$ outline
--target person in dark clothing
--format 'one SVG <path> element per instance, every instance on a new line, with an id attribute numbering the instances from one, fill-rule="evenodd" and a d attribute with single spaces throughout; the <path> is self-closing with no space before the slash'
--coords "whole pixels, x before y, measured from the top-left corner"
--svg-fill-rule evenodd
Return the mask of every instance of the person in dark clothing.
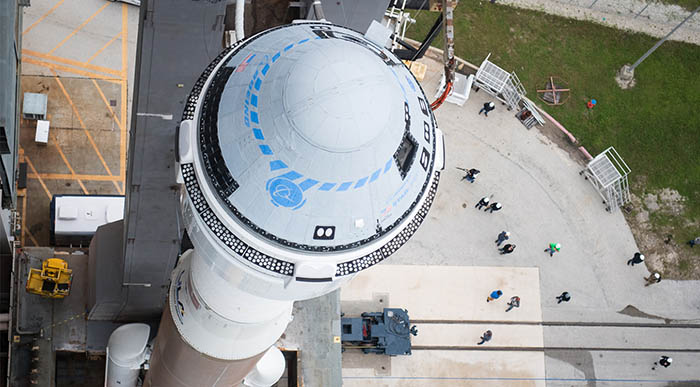
<path id="1" fill-rule="evenodd" d="M 488 206 L 490 201 L 491 200 L 487 197 L 484 197 L 480 199 L 480 200 L 475 206 L 475 208 L 480 209 L 485 206 Z"/>
<path id="2" fill-rule="evenodd" d="M 661 275 L 657 272 L 653 272 L 649 277 L 645 277 L 646 282 L 645 287 L 653 284 L 658 283 L 661 281 Z"/>
<path id="3" fill-rule="evenodd" d="M 466 172 L 465 176 L 461 179 L 465 180 L 465 179 L 471 183 L 473 183 L 480 172 L 479 170 L 473 168 L 466 171 Z"/>
<path id="4" fill-rule="evenodd" d="M 694 246 L 695 245 L 700 245 L 700 237 L 697 237 L 687 242 L 690 246 L 692 249 Z"/>
<path id="5" fill-rule="evenodd" d="M 502 205 L 500 203 L 496 202 L 497 203 L 493 203 L 483 211 L 489 211 L 489 213 L 492 213 L 501 209 L 502 207 Z"/>
<path id="6" fill-rule="evenodd" d="M 481 341 L 476 345 L 481 345 L 491 340 L 492 336 L 492 332 L 489 330 L 483 333 L 484 334 L 480 337 Z"/>
<path id="7" fill-rule="evenodd" d="M 495 104 L 492 102 L 486 102 L 488 103 L 484 103 L 483 107 L 479 112 L 479 116 L 483 111 L 486 117 L 487 117 L 489 112 L 495 109 Z"/>
<path id="8" fill-rule="evenodd" d="M 516 246 L 517 245 L 511 244 L 507 244 L 503 247 L 499 249 L 501 251 L 501 255 L 508 254 L 512 253 L 514 250 Z"/>
<path id="9" fill-rule="evenodd" d="M 673 359 L 669 357 L 664 355 L 656 362 L 654 362 L 654 367 L 653 365 L 652 370 L 655 370 L 657 365 L 660 365 L 664 367 L 665 368 L 669 367 L 671 364 Z"/>
<path id="10" fill-rule="evenodd" d="M 636 264 L 642 263 L 645 259 L 645 256 L 639 252 L 638 252 L 634 254 L 633 258 L 627 261 L 627 265 L 633 266 Z"/>
<path id="11" fill-rule="evenodd" d="M 561 295 L 556 297 L 557 301 L 558 299 L 558 304 L 562 302 L 569 302 L 571 298 L 570 294 L 566 291 L 561 294 Z"/>
<path id="12" fill-rule="evenodd" d="M 497 240 L 494 242 L 498 245 L 496 246 L 500 246 L 500 244 L 509 239 L 510 235 L 510 232 L 506 231 L 502 231 L 497 237 Z"/>
<path id="13" fill-rule="evenodd" d="M 512 298 L 511 296 L 510 302 L 507 303 L 508 307 L 505 311 L 508 312 L 514 308 L 518 308 L 520 305 L 520 297 L 518 296 L 513 296 Z"/>

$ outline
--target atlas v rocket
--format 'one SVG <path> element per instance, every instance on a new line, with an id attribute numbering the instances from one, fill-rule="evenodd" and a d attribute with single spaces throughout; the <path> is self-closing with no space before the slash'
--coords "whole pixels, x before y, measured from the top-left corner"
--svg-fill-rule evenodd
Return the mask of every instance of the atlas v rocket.
<path id="1" fill-rule="evenodd" d="M 351 29 L 321 22 L 304 22 L 264 31 L 224 50 L 206 69 L 190 93 L 177 135 L 178 181 L 181 186 L 181 210 L 194 248 L 183 254 L 172 274 L 169 295 L 153 347 L 144 386 L 160 387 L 227 386 L 231 385 L 273 385 L 285 367 L 274 345 L 290 322 L 293 302 L 321 296 L 338 288 L 359 272 L 386 259 L 408 241 L 428 215 L 444 164 L 444 142 L 424 92 L 407 67 L 382 45 Z M 138 353 L 143 346 L 134 346 L 130 357 L 117 347 L 108 356 L 108 385 L 120 378 L 126 382 L 130 362 L 143 362 Z"/>

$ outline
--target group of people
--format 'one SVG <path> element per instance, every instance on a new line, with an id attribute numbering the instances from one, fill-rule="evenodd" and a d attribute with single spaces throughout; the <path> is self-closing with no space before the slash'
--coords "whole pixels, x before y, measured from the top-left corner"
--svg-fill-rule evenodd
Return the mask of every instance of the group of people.
<path id="1" fill-rule="evenodd" d="M 656 272 L 652 272 L 649 276 L 644 278 L 646 282 L 645 287 L 653 284 L 661 282 L 661 277 L 660 273 Z M 631 259 L 627 260 L 627 265 L 632 266 L 639 264 L 645 261 L 645 256 L 639 252 L 636 252 Z"/>

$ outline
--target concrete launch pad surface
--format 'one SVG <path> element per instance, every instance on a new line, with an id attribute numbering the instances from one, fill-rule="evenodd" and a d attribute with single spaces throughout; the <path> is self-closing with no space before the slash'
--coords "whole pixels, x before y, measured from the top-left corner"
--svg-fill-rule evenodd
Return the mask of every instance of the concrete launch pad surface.
<path id="1" fill-rule="evenodd" d="M 487 384 L 497 386 L 544 386 L 543 328 L 537 323 L 541 321 L 538 268 L 402 265 L 380 265 L 362 272 L 341 289 L 341 308 L 347 317 L 357 316 L 362 312 L 380 311 L 384 307 L 405 308 L 418 330 L 418 336 L 412 338 L 413 354 L 393 357 L 364 354 L 357 350 L 349 349 L 343 353 L 343 381 L 345 386 L 447 386 L 452 385 L 475 386 Z M 521 307 L 505 312 L 509 298 L 515 295 L 521 296 Z M 476 345 L 485 330 L 492 330 L 493 338 L 481 347 Z M 486 303 L 486 298 L 495 288 L 504 291 L 500 299 Z"/>

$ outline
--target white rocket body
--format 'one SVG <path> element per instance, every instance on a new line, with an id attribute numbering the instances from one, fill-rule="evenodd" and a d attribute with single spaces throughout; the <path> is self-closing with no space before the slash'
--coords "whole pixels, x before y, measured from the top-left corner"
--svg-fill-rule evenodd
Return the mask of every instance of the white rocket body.
<path id="1" fill-rule="evenodd" d="M 282 364 L 272 347 L 291 320 L 292 302 L 330 293 L 362 270 L 382 261 L 407 242 L 427 215 L 444 163 L 443 139 L 422 90 L 409 71 L 392 53 L 348 28 L 315 22 L 284 26 L 260 33 L 225 50 L 206 70 L 190 94 L 178 133 L 178 181 L 182 186 L 181 204 L 184 221 L 194 248 L 183 254 L 172 274 L 170 289 L 144 385 L 162 387 L 238 386 L 248 374 L 249 385 L 264 385 Z"/>

